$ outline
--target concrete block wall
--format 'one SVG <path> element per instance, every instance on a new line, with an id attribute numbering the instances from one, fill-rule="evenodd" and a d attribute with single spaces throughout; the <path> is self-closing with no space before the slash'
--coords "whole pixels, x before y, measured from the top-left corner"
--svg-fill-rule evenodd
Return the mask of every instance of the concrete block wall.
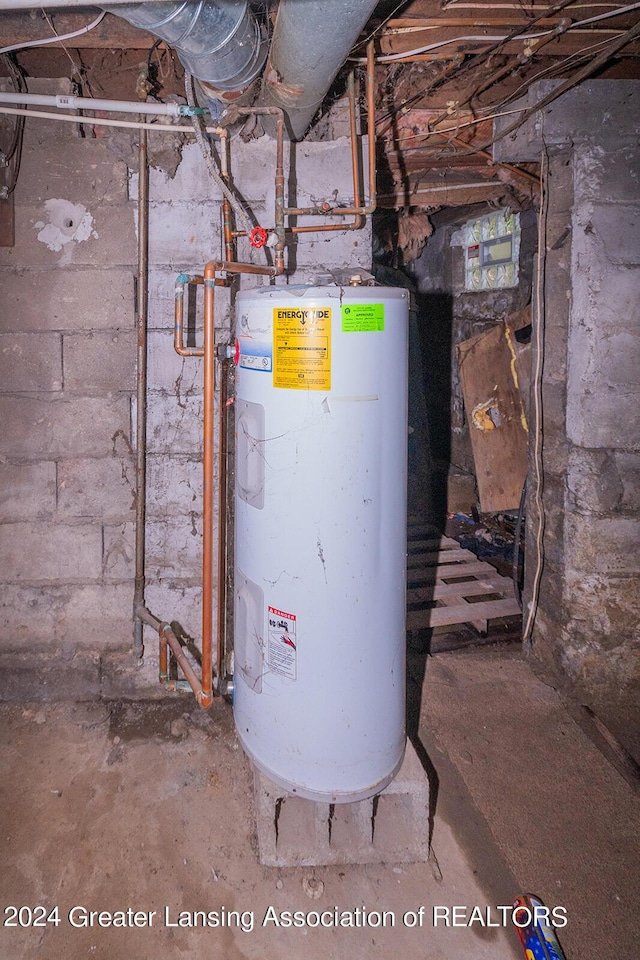
<path id="1" fill-rule="evenodd" d="M 544 151 L 548 159 L 544 298 L 543 442 L 544 566 L 531 649 L 586 704 L 612 718 L 616 733 L 624 741 L 625 729 L 609 711 L 612 703 L 624 710 L 636 700 L 640 671 L 640 602 L 638 598 L 640 514 L 640 434 L 637 411 L 640 400 L 640 314 L 637 301 L 640 287 L 640 158 L 637 135 L 640 128 L 638 81 L 588 81 L 564 96 L 500 146 L 500 160 L 534 160 Z M 536 562 L 536 515 L 531 504 L 528 532 L 526 602 L 530 602 Z M 529 92 L 536 100 L 544 90 Z"/>
<path id="2" fill-rule="evenodd" d="M 128 154 L 116 142 L 121 133 L 81 137 L 75 125 L 29 119 L 26 125 L 22 168 L 16 192 L 16 245 L 0 251 L 0 271 L 3 329 L 0 338 L 0 416 L 4 425 L 0 441 L 0 658 L 6 674 L 5 696 L 91 696 L 157 692 L 155 635 L 145 633 L 148 652 L 143 669 L 131 672 L 130 659 L 135 530 L 135 303 L 137 174 L 117 157 Z M 195 143 L 185 143 L 175 177 L 152 167 L 150 181 L 147 562 L 147 605 L 161 617 L 179 622 L 199 643 L 201 606 L 202 450 L 202 361 L 177 357 L 172 342 L 175 275 L 200 272 L 208 259 L 220 257 L 220 204 Z M 297 145 L 288 189 L 291 202 L 305 206 L 310 198 L 347 197 L 352 172 L 348 141 Z M 370 267 L 370 234 L 369 230 L 305 237 L 291 255 L 297 271 L 278 282 L 300 282 L 320 267 Z M 233 163 L 242 193 L 263 207 L 266 226 L 272 225 L 272 141 L 233 143 Z M 229 335 L 234 291 L 221 290 L 216 303 L 216 326 L 221 336 Z M 31 92 L 70 92 L 66 81 L 31 81 Z"/>
<path id="3" fill-rule="evenodd" d="M 110 561 L 109 544 L 133 515 L 134 487 L 131 453 L 131 395 L 135 380 L 134 290 L 136 243 L 133 205 L 128 196 L 128 168 L 97 139 L 80 137 L 76 125 L 33 120 L 26 123 L 20 178 L 15 192 L 16 246 L 0 250 L 0 275 L 3 327 L 0 343 L 0 416 L 4 427 L 0 439 L 0 554 L 1 602 L 0 633 L 4 674 L 10 677 L 12 662 L 32 694 L 53 689 L 56 673 L 77 674 L 83 692 L 94 693 L 99 683 L 99 664 L 89 651 L 108 653 L 129 641 L 131 599 L 129 577 Z M 31 81 L 32 92 L 71 92 L 66 81 Z M 52 661 L 51 672 L 33 666 L 43 660 Z"/>

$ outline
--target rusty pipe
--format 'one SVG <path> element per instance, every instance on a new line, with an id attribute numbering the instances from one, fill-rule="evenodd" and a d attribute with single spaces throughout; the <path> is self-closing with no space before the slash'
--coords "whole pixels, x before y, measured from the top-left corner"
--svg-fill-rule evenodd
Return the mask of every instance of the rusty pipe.
<path id="1" fill-rule="evenodd" d="M 193 668 L 185 655 L 181 646 L 170 625 L 165 622 L 159 628 L 160 642 L 169 646 L 176 660 L 195 695 L 197 700 L 203 708 L 210 706 L 211 702 L 205 705 L 205 693 L 201 684 Z"/>
<path id="2" fill-rule="evenodd" d="M 204 348 L 185 347 L 183 339 L 184 307 L 184 291 L 186 286 L 190 284 L 203 284 L 204 280 L 202 276 L 181 274 L 176 278 L 175 285 L 174 347 L 175 352 L 183 357 L 200 357 L 204 356 Z"/>
<path id="3" fill-rule="evenodd" d="M 136 515 L 135 558 L 133 648 L 134 656 L 141 661 L 144 652 L 143 633 L 143 623 L 137 613 L 138 607 L 144 604 L 145 584 L 146 467 L 147 322 L 148 306 L 148 229 L 149 225 L 147 131 L 141 128 L 139 138 L 138 167 L 139 178 L 138 189 L 138 256 L 136 318 L 137 340 L 136 395 Z"/>

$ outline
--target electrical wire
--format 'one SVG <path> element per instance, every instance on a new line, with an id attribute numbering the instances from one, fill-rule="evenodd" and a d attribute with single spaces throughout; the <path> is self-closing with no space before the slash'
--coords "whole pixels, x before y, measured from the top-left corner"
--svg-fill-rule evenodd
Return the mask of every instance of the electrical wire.
<path id="1" fill-rule="evenodd" d="M 523 607 L 522 594 L 522 585 L 519 573 L 521 550 L 521 540 L 522 528 L 525 511 L 527 484 L 527 479 L 525 476 L 520 498 L 514 535 L 514 539 L 512 569 L 512 577 L 514 585 L 514 592 L 521 611 Z"/>
<path id="2" fill-rule="evenodd" d="M 100 24 L 104 17 L 106 12 L 102 11 L 96 19 L 81 29 L 65 35 L 56 35 L 52 37 L 29 41 L 8 46 L 0 49 L 0 54 L 9 53 L 15 51 L 37 46 L 68 40 L 84 34 L 92 30 Z"/>
<path id="3" fill-rule="evenodd" d="M 534 498 L 537 524 L 535 534 L 536 556 L 536 567 L 533 580 L 531 598 L 529 602 L 527 619 L 523 633 L 523 643 L 529 643 L 538 605 L 541 579 L 544 566 L 544 545 L 543 540 L 545 524 L 544 506 L 542 497 L 543 487 L 543 438 L 542 415 L 542 380 L 544 361 L 545 299 L 545 279 L 548 201 L 548 195 L 545 185 L 548 175 L 548 159 L 543 128 L 542 133 L 542 151 L 540 171 L 540 187 L 542 200 L 538 220 L 538 247 L 536 267 L 535 326 L 535 346 L 536 352 L 533 379 L 533 402 L 534 414 L 533 425 L 534 447 L 533 451 L 535 482 Z"/>
<path id="4" fill-rule="evenodd" d="M 477 36 L 473 35 L 447 39 L 400 53 L 380 56 L 376 58 L 376 63 L 384 63 L 402 60 L 454 43 L 471 42 L 506 42 L 511 39 L 511 35 L 503 36 Z M 562 32 L 567 33 L 583 26 L 627 13 L 640 8 L 640 1 L 618 8 L 570 24 Z M 523 41 L 540 39 L 557 33 L 558 28 L 554 27 L 539 33 L 519 35 L 518 39 Z"/>
<path id="5" fill-rule="evenodd" d="M 414 103 L 440 87 L 451 79 L 471 70 L 475 70 L 503 46 L 504 42 L 516 39 L 525 31 L 541 20 L 557 13 L 574 4 L 574 0 L 559 0 L 559 2 L 545 9 L 535 17 L 519 28 L 511 32 L 506 39 L 477 54 L 472 54 L 451 69 L 451 65 L 430 83 L 396 107 L 392 107 L 387 113 L 377 119 L 379 123 L 395 116 L 398 112 L 405 111 Z M 625 8 L 615 7 L 618 12 Z M 580 8 L 586 4 L 578 4 Z M 607 39 L 614 40 L 615 37 Z"/>
<path id="6" fill-rule="evenodd" d="M 193 130 L 210 175 L 222 193 L 231 204 L 243 228 L 248 235 L 252 232 L 253 226 L 238 198 L 228 186 L 215 166 L 210 147 L 204 137 L 198 116 L 192 115 Z M 188 104 L 192 107 L 196 107 L 192 75 L 185 70 L 185 87 Z"/>
<path id="7" fill-rule="evenodd" d="M 571 66 L 577 66 L 584 61 L 591 59 L 587 54 L 588 51 L 594 51 L 614 41 L 616 37 L 610 37 L 595 44 L 590 45 L 556 63 L 549 65 L 522 83 L 511 93 L 501 101 L 480 109 L 489 109 L 493 111 L 500 111 L 505 106 L 517 99 L 521 92 L 526 90 L 541 78 L 545 76 L 552 76 L 563 73 Z"/>
<path id="8" fill-rule="evenodd" d="M 4 159 L 8 172 L 6 187 L 7 197 L 13 192 L 17 183 L 21 159 L 23 141 L 25 117 L 18 117 L 15 123 L 10 145 L 4 153 Z M 18 94 L 26 91 L 26 83 L 22 72 L 11 55 L 3 55 L 13 84 Z"/>

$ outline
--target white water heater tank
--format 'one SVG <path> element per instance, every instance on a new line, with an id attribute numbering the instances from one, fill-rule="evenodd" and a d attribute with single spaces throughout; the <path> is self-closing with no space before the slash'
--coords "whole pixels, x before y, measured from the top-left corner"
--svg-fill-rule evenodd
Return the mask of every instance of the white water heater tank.
<path id="1" fill-rule="evenodd" d="M 405 646 L 408 293 L 405 289 L 358 285 L 263 287 L 239 293 L 236 305 L 237 331 L 234 713 L 238 735 L 247 754 L 264 774 L 292 794 L 329 803 L 361 800 L 381 791 L 401 767 L 405 744 Z"/>

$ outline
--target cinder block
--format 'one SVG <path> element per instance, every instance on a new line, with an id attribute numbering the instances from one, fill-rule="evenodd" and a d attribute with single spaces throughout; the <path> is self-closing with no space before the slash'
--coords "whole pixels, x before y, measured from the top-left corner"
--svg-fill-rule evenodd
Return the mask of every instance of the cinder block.
<path id="1" fill-rule="evenodd" d="M 635 514 L 640 514 L 640 454 L 621 451 L 615 451 L 614 456 L 617 471 L 623 486 L 623 494 L 620 506 L 623 511 Z"/>
<path id="2" fill-rule="evenodd" d="M 100 527 L 96 525 L 70 526 L 59 524 L 17 522 L 0 526 L 0 567 L 6 581 L 31 583 L 41 581 L 89 580 L 98 578 L 101 573 L 102 540 Z"/>
<path id="3" fill-rule="evenodd" d="M 39 140 L 30 139 L 25 143 L 22 153 L 20 174 L 16 188 L 16 201 L 21 204 L 42 201 L 54 197 L 64 197 L 73 202 L 79 202 L 89 205 L 97 202 L 108 203 L 126 203 L 128 199 L 127 181 L 128 171 L 126 164 L 116 158 L 101 140 L 76 138 L 70 145 L 68 135 L 63 142 L 55 141 L 47 146 L 45 152 Z"/>
<path id="4" fill-rule="evenodd" d="M 202 553 L 202 520 L 200 514 L 194 511 L 183 517 L 148 522 L 146 526 L 146 565 L 147 575 L 151 580 L 170 577 L 187 578 L 201 576 Z M 135 552 L 135 528 L 133 523 L 120 523 L 116 525 L 104 525 L 104 575 L 112 580 L 133 577 Z"/>
<path id="5" fill-rule="evenodd" d="M 156 394 L 149 398 L 147 426 L 147 436 L 148 450 L 150 454 L 196 454 L 201 455 L 203 442 L 202 437 L 202 427 L 203 404 L 201 396 L 184 396 L 179 405 L 175 397 Z"/>
<path id="6" fill-rule="evenodd" d="M 56 463 L 49 461 L 24 464 L 14 464 L 0 461 L 0 520 L 4 522 L 18 520 L 29 520 L 53 516 L 56 504 Z"/>
<path id="7" fill-rule="evenodd" d="M 182 631 L 199 643 L 202 635 L 202 592 L 201 573 L 196 581 L 189 583 L 184 581 L 166 580 L 159 582 L 149 579 L 145 594 L 146 605 L 155 616 L 168 622 L 178 622 Z M 157 649 L 158 638 L 157 633 L 149 628 L 145 628 L 145 642 L 152 651 Z"/>
<path id="8" fill-rule="evenodd" d="M 149 193 L 154 202 L 182 201 L 191 201 L 197 196 L 214 198 L 219 198 L 219 190 L 213 182 L 201 153 L 200 148 L 193 138 L 182 147 L 181 161 L 173 178 L 164 170 L 152 166 L 149 172 Z M 138 174 L 133 172 L 130 180 L 129 189 L 130 199 L 138 201 Z"/>
<path id="9" fill-rule="evenodd" d="M 10 334 L 2 333 L 0 337 L 0 390 L 4 393 L 36 392 L 41 393 L 61 391 L 63 386 L 61 337 L 57 334 Z"/>
<path id="10" fill-rule="evenodd" d="M 57 477 L 58 491 L 58 513 L 59 517 L 129 518 L 135 505 L 135 465 L 132 457 L 118 457 L 110 456 L 96 459 L 59 460 Z"/>
<path id="11" fill-rule="evenodd" d="M 622 141 L 616 150 L 613 145 L 608 145 L 606 149 L 599 144 L 581 144 L 575 152 L 574 168 L 575 172 L 575 198 L 577 203 L 587 200 L 597 202 L 608 201 L 614 203 L 637 203 L 640 192 L 638 165 L 638 148 L 636 143 Z"/>
<path id="12" fill-rule="evenodd" d="M 594 390 L 588 387 L 581 396 L 570 390 L 567 400 L 567 434 L 570 441 L 579 446 L 640 451 L 640 438 L 637 427 L 637 411 L 640 405 L 640 382 L 631 387 L 621 388 L 609 384 Z"/>
<path id="13" fill-rule="evenodd" d="M 28 585 L 7 583 L 3 581 L 0 593 L 0 646 L 4 649 L 32 648 L 35 644 L 50 645 L 54 635 L 58 615 L 68 601 L 72 587 L 44 586 L 33 587 Z M 8 577 L 10 571 L 3 571 L 3 580 Z"/>
<path id="14" fill-rule="evenodd" d="M 55 641 L 65 650 L 75 651 L 79 647 L 100 647 L 126 645 L 130 642 L 133 598 L 133 583 L 127 582 L 122 584 L 85 584 L 47 583 L 35 587 L 28 584 L 2 584 L 0 607 L 0 645 L 12 649 L 29 649 L 35 644 L 50 647 Z"/>
<path id="15" fill-rule="evenodd" d="M 638 206 L 606 204 L 589 204 L 585 203 L 576 209 L 574 233 L 582 226 L 594 256 L 613 264 L 628 265 L 640 265 L 640 219 Z"/>
<path id="16" fill-rule="evenodd" d="M 566 517 L 564 543 L 566 567 L 577 573 L 588 574 L 605 574 L 611 576 L 638 576 L 640 572 L 640 556 L 637 546 L 640 541 L 640 520 L 636 517 L 596 518 L 581 516 L 575 513 L 568 513 Z"/>
<path id="17" fill-rule="evenodd" d="M 147 514 L 150 518 L 167 515 L 187 518 L 191 510 L 202 511 L 203 486 L 202 462 L 201 457 L 177 456 L 149 456 L 147 463 Z"/>
<path id="18" fill-rule="evenodd" d="M 63 660 L 57 651 L 48 650 L 32 650 L 21 653 L 11 650 L 3 651 L 0 655 L 0 701 L 97 700 L 100 696 L 100 658 L 97 652 L 81 651 Z"/>
<path id="19" fill-rule="evenodd" d="M 195 199 L 185 202 L 168 202 L 159 203 L 154 200 L 150 202 L 149 223 L 149 262 L 163 264 L 182 262 L 192 265 L 187 272 L 192 273 L 199 273 L 209 259 L 220 257 L 221 217 L 221 204 L 217 202 L 210 202 Z"/>
<path id="20" fill-rule="evenodd" d="M 159 683 L 157 658 L 155 654 L 155 648 L 147 648 L 142 662 L 132 656 L 132 647 L 115 650 L 104 650 L 101 655 L 101 695 L 104 700 L 139 699 L 152 700 L 167 699 L 167 689 Z"/>
<path id="21" fill-rule="evenodd" d="M 100 331 L 81 335 L 76 334 L 63 336 L 64 378 L 65 392 L 88 396 L 103 396 L 127 391 L 131 392 L 135 389 L 137 341 L 135 332 L 104 332 Z"/>
<path id="22" fill-rule="evenodd" d="M 132 641 L 133 582 L 115 583 L 96 583 L 73 587 L 69 592 L 69 598 L 63 608 L 58 611 L 55 630 L 55 639 L 62 644 L 70 645 L 74 650 L 78 647 L 93 647 L 101 649 L 127 647 Z"/>
<path id="23" fill-rule="evenodd" d="M 22 331 L 58 330 L 133 329 L 135 315 L 133 269 L 103 269 L 26 270 L 0 268 L 1 298 L 5 330 Z"/>
<path id="24" fill-rule="evenodd" d="M 429 854 L 429 782 L 412 745 L 408 743 L 403 764 L 395 779 L 377 797 L 355 803 L 331 805 L 291 796 L 254 767 L 254 793 L 260 863 L 269 866 L 306 866 L 345 863 L 426 862 Z"/>
<path id="25" fill-rule="evenodd" d="M 177 276 L 182 273 L 202 275 L 205 263 L 191 261 L 181 265 L 175 261 L 171 267 L 157 264 L 150 267 L 149 282 L 149 295 L 148 326 L 150 330 L 161 330 L 173 332 L 175 309 L 175 281 Z M 230 303 L 232 296 L 231 288 L 217 287 L 215 293 L 215 321 L 216 333 L 229 330 L 231 313 Z M 197 341 L 199 346 L 202 342 L 203 316 L 203 286 L 193 284 L 190 289 L 195 291 L 196 296 L 195 321 Z M 261 277 L 244 277 L 243 286 L 257 286 Z M 185 297 L 185 324 L 186 326 L 187 303 Z"/>
<path id="26" fill-rule="evenodd" d="M 172 331 L 154 331 L 149 334 L 149 352 L 148 389 L 154 391 L 161 391 L 180 399 L 185 395 L 201 394 L 203 387 L 202 373 L 203 365 L 202 359 L 197 357 L 183 358 L 175 352 Z M 201 335 L 197 340 L 200 346 L 202 342 Z"/>
<path id="27" fill-rule="evenodd" d="M 44 204 L 17 205 L 16 210 L 15 247 L 0 249 L 0 266 L 54 268 L 102 263 L 110 266 L 134 265 L 137 258 L 137 248 L 132 207 L 124 205 L 108 205 L 95 201 L 90 204 L 69 205 L 66 197 L 49 198 Z"/>
<path id="28" fill-rule="evenodd" d="M 25 397 L 0 397 L 0 421 L 4 425 L 0 443 L 2 452 L 5 456 L 20 459 L 50 459 L 61 457 L 103 456 L 111 454 L 116 437 L 122 433 L 128 438 L 130 429 L 130 403 L 128 398 L 106 399 L 80 398 L 48 401 Z"/>
<path id="29" fill-rule="evenodd" d="M 307 282 L 324 271 L 339 268 L 370 270 L 371 264 L 371 235 L 369 227 L 365 227 L 362 231 L 325 233 L 326 234 L 301 234 L 296 239 L 295 252 L 297 268 L 301 276 L 297 282 Z"/>

